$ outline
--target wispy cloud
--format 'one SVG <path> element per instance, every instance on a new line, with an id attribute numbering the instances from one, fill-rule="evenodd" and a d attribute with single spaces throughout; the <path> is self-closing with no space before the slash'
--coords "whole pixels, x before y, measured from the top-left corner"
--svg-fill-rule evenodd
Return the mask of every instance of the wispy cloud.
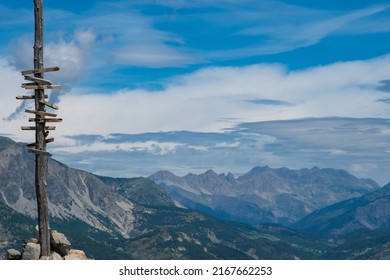
<path id="1" fill-rule="evenodd" d="M 54 148 L 53 151 L 55 152 L 57 151 L 65 153 L 74 154 L 96 152 L 104 153 L 117 152 L 145 152 L 149 153 L 153 155 L 164 155 L 170 153 L 174 153 L 177 147 L 181 145 L 180 143 L 151 141 L 139 142 L 108 143 L 100 141 L 97 141 L 92 143 L 86 144 L 71 145 Z"/>
<path id="2" fill-rule="evenodd" d="M 254 99 L 250 100 L 246 100 L 246 101 L 251 103 L 256 104 L 267 106 L 289 106 L 293 105 L 293 104 L 283 101 L 279 100 L 267 99 Z"/>
<path id="3" fill-rule="evenodd" d="M 103 2 L 77 16 L 73 13 L 56 9 L 47 9 L 50 37 L 59 30 L 67 36 L 80 30 L 89 30 L 96 36 L 97 40 L 93 54 L 101 60 L 100 68 L 103 64 L 157 68 L 164 67 L 179 67 L 218 60 L 232 59 L 285 52 L 315 44 L 328 36 L 336 34 L 349 34 L 390 31 L 383 28 L 383 18 L 375 15 L 389 12 L 389 5 L 372 6 L 354 11 L 321 10 L 286 4 L 281 1 L 136 1 Z M 74 43 L 68 41 L 69 44 L 53 45 L 54 47 L 67 46 L 67 55 L 74 47 Z M 28 16 L 29 20 L 14 22 L 11 26 L 30 24 L 32 16 Z M 3 15 L 12 14 L 9 9 L 2 7 Z M 64 21 L 69 22 L 67 26 L 59 25 Z M 356 23 L 361 28 L 356 28 Z M 27 13 L 26 8 L 23 13 Z"/>
<path id="4" fill-rule="evenodd" d="M 390 80 L 386 79 L 388 80 L 385 80 L 379 81 L 379 86 L 378 84 L 377 89 L 385 92 L 390 92 Z"/>
<path id="5" fill-rule="evenodd" d="M 64 161 L 72 165 L 105 175 L 116 176 L 147 176 L 161 169 L 167 169 L 181 175 L 191 172 L 200 173 L 213 168 L 217 173 L 232 172 L 236 175 L 241 175 L 255 166 L 267 165 L 274 167 L 304 168 L 316 166 L 324 168 L 329 167 L 344 169 L 359 177 L 367 177 L 372 178 L 383 184 L 387 183 L 390 179 L 388 171 L 390 145 L 388 141 L 390 133 L 390 119 L 344 118 L 310 118 L 284 121 L 272 121 L 241 124 L 229 132 L 209 133 L 190 132 L 186 131 L 111 135 L 104 137 L 89 135 L 82 135 L 76 136 L 69 142 L 69 146 L 58 144 L 54 150 L 56 158 Z M 72 141 L 78 141 L 75 145 Z"/>
<path id="6" fill-rule="evenodd" d="M 164 67 L 181 66 L 193 63 L 195 59 L 183 45 L 181 35 L 158 29 L 154 25 L 153 18 L 141 14 L 136 7 L 131 7 L 127 6 L 125 10 L 121 10 L 115 5 L 108 5 L 104 11 L 100 11 L 94 16 L 87 17 L 79 22 L 80 25 L 90 28 L 99 35 L 99 51 L 105 55 L 105 63 L 121 65 L 152 67 Z M 171 42 L 177 45 L 172 47 Z"/>

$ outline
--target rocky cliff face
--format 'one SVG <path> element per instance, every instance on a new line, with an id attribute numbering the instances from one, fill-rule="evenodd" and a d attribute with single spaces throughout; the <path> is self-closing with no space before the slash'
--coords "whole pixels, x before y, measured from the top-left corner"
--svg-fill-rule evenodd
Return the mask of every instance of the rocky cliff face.
<path id="1" fill-rule="evenodd" d="M 255 224 L 266 222 L 280 222 L 286 224 L 293 223 L 315 210 L 349 198 L 357 197 L 379 188 L 378 184 L 371 180 L 357 178 L 342 170 L 311 168 L 313 169 L 291 170 L 286 168 L 274 169 L 267 167 L 256 167 L 246 174 L 237 178 L 230 174 L 217 174 L 211 170 L 199 175 L 189 174 L 180 178 L 167 171 L 159 171 L 148 178 L 158 184 L 174 198 L 178 204 L 194 209 L 206 211 L 219 217 Z"/>
<path id="2" fill-rule="evenodd" d="M 125 237 L 131 235 L 135 222 L 134 209 L 140 206 L 136 200 L 131 200 L 119 193 L 114 183 L 107 184 L 99 177 L 84 171 L 72 169 L 54 160 L 49 159 L 47 177 L 49 208 L 50 215 L 54 218 L 65 220 L 77 219 L 97 229 L 107 232 L 118 233 Z M 34 179 L 34 155 L 28 153 L 24 144 L 14 144 L 0 152 L 0 201 L 17 212 L 32 217 L 37 217 Z M 148 205 L 171 205 L 160 189 L 159 193 L 161 197 L 157 195 L 149 199 Z M 132 189 L 140 189 L 141 185 L 135 186 L 122 180 L 121 190 L 125 193 Z M 153 183 L 149 182 L 149 188 Z"/>

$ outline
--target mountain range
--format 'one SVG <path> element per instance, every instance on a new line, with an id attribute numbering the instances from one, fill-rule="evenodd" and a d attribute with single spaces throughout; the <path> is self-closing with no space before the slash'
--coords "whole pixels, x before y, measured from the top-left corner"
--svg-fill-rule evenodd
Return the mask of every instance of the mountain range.
<path id="1" fill-rule="evenodd" d="M 187 208 L 204 211 L 218 218 L 240 221 L 253 225 L 264 223 L 280 223 L 289 225 L 301 219 L 313 211 L 347 199 L 361 196 L 379 188 L 377 183 L 369 179 L 359 179 L 343 170 L 314 168 L 310 169 L 292 170 L 285 168 L 274 169 L 267 167 L 256 167 L 247 173 L 237 178 L 230 174 L 217 174 L 211 170 L 199 175 L 191 174 L 181 177 L 175 175 L 168 171 L 159 171 L 148 178 L 161 186 L 178 204 Z"/>
<path id="2" fill-rule="evenodd" d="M 267 258 L 276 259 L 316 258 L 321 248 L 312 253 L 311 245 L 303 237 L 296 241 L 302 245 L 298 250 L 283 236 L 277 237 L 243 224 L 238 224 L 217 220 L 201 213 L 176 207 L 168 194 L 147 178 L 135 178 L 131 179 L 102 177 L 80 170 L 72 169 L 61 163 L 49 158 L 47 177 L 50 226 L 63 232 L 91 257 L 99 259 L 255 259 Z M 0 209 L 4 214 L 0 220 L 0 230 L 1 238 L 0 247 L 0 257 L 5 258 L 5 249 L 16 244 L 22 244 L 22 240 L 30 238 L 33 234 L 37 216 L 34 181 L 34 156 L 28 153 L 25 144 L 16 143 L 0 138 Z M 315 247 L 322 248 L 323 244 L 318 244 L 314 241 Z"/>
<path id="3" fill-rule="evenodd" d="M 99 176 L 84 171 L 71 168 L 49 157 L 47 176 L 50 223 L 51 228 L 64 232 L 75 246 L 85 251 L 89 257 L 97 259 L 305 259 L 390 258 L 388 251 L 390 240 L 388 232 L 389 218 L 388 211 L 389 205 L 386 201 L 388 187 L 381 188 L 372 180 L 356 178 L 342 170 L 312 168 L 295 171 L 286 169 L 257 168 L 236 179 L 232 174 L 218 175 L 211 170 L 201 175 L 190 174 L 181 178 L 166 171 L 158 172 L 149 178 L 114 178 Z M 5 257 L 5 249 L 21 247 L 23 240 L 33 236 L 36 222 L 36 205 L 34 181 L 34 156 L 28 153 L 25 144 L 16 143 L 6 137 L 0 137 L 0 259 Z M 352 217 L 361 222 L 365 216 L 370 218 L 373 212 L 376 216 L 367 227 L 351 227 L 347 221 L 356 224 Z M 191 195 L 186 206 L 182 193 Z M 336 211 L 342 218 L 333 220 L 336 215 L 331 211 Z M 318 223 L 326 225 L 317 231 Z M 338 209 L 345 209 L 345 217 Z M 157 177 L 164 178 L 165 182 L 158 181 Z M 283 222 L 285 225 L 265 222 Z M 350 212 L 359 214 L 351 217 Z M 343 202 L 343 196 L 350 199 Z M 371 239 L 367 241 L 367 231 Z M 156 180 L 160 186 L 150 180 Z"/>

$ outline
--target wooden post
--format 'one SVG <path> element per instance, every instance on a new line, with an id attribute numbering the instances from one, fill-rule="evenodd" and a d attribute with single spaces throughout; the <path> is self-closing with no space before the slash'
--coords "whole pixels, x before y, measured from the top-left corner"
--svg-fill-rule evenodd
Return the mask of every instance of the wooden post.
<path id="1" fill-rule="evenodd" d="M 35 184 L 37 200 L 38 212 L 39 243 L 41 247 L 41 257 L 50 257 L 50 243 L 49 220 L 48 210 L 47 187 L 46 180 L 47 160 L 45 134 L 45 123 L 36 122 L 36 150 L 42 151 L 39 153 L 35 153 L 36 164 L 35 173 Z M 43 33 L 44 29 L 43 14 L 43 5 L 42 0 L 34 0 L 35 35 L 34 48 L 34 69 L 38 70 L 43 68 Z M 45 104 L 38 101 L 44 100 L 44 89 L 35 89 L 35 109 L 37 112 L 36 118 L 44 118 L 44 114 L 39 116 L 39 112 L 45 112 Z M 44 79 L 44 72 L 36 71 L 33 76 L 39 79 Z"/>
<path id="2" fill-rule="evenodd" d="M 46 123 L 60 123 L 63 119 L 56 118 L 57 114 L 45 111 L 45 106 L 55 110 L 60 109 L 55 105 L 50 103 L 44 98 L 49 98 L 45 93 L 45 89 L 53 89 L 62 87 L 58 85 L 52 85 L 51 81 L 44 78 L 46 72 L 60 71 L 59 67 L 55 67 L 43 68 L 43 44 L 44 40 L 43 0 L 34 0 L 35 35 L 34 46 L 34 69 L 22 71 L 24 79 L 33 83 L 22 83 L 22 88 L 30 90 L 34 90 L 34 95 L 23 95 L 15 97 L 19 100 L 34 100 L 35 104 L 35 110 L 26 109 L 25 112 L 36 115 L 28 121 L 35 122 L 35 126 L 21 126 L 22 130 L 35 131 L 35 142 L 27 145 L 29 153 L 35 153 L 35 185 L 37 202 L 38 214 L 39 243 L 41 248 L 41 259 L 48 259 L 51 253 L 50 246 L 50 233 L 48 207 L 47 186 L 46 180 L 47 164 L 47 157 L 52 155 L 46 151 L 46 144 L 54 141 L 54 138 L 46 138 L 51 130 L 55 130 L 56 126 L 47 126 Z M 44 116 L 52 117 L 54 118 L 47 118 Z"/>

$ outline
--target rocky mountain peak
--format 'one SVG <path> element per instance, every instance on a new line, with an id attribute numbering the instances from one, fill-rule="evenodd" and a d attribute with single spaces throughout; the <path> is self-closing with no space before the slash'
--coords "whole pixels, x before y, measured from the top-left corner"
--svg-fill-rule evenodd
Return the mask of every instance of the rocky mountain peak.
<path id="1" fill-rule="evenodd" d="M 234 175 L 230 172 L 229 171 L 227 175 L 223 174 L 221 174 L 221 177 L 223 177 L 230 183 L 235 183 L 236 181 L 236 179 Z"/>
<path id="2" fill-rule="evenodd" d="M 148 178 L 157 184 L 159 184 L 163 182 L 170 185 L 177 185 L 184 184 L 183 179 L 175 175 L 169 171 L 165 170 L 161 171 L 159 171 L 155 173 L 148 177 Z"/>
<path id="3" fill-rule="evenodd" d="M 157 172 L 150 176 L 152 177 L 164 179 L 176 178 L 177 176 L 175 175 L 171 172 L 167 170 L 162 170 Z"/>
<path id="4" fill-rule="evenodd" d="M 214 177 L 219 175 L 214 171 L 211 169 L 207 170 L 204 174 L 206 176 L 213 176 Z"/>
<path id="5" fill-rule="evenodd" d="M 218 209 L 221 215 L 231 217 L 239 221 L 246 220 L 256 223 L 263 222 L 280 222 L 288 224 L 294 222 L 315 210 L 341 201 L 347 198 L 357 197 L 379 187 L 375 182 L 359 179 L 345 171 L 330 168 L 322 169 L 315 167 L 308 169 L 293 170 L 286 168 L 273 169 L 267 166 L 262 167 L 258 166 L 236 179 L 230 172 L 227 176 L 223 174 L 217 175 L 214 171 L 210 170 L 204 173 L 197 175 L 191 173 L 183 177 L 176 177 L 175 185 L 163 180 L 156 183 L 163 184 L 170 195 L 183 206 L 188 207 L 202 205 L 199 209 L 203 207 Z"/>

